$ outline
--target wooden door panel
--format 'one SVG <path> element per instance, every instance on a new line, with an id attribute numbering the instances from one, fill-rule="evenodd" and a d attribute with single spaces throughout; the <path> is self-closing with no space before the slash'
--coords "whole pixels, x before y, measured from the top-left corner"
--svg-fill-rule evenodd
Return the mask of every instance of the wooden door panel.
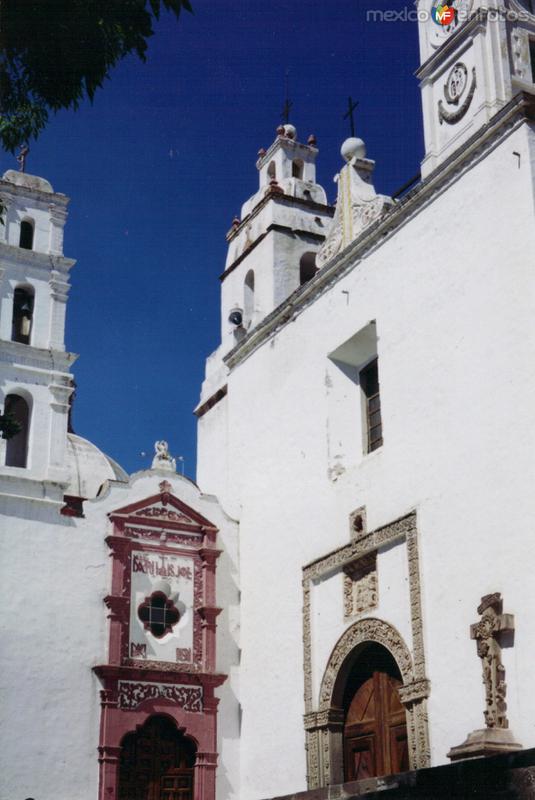
<path id="1" fill-rule="evenodd" d="M 345 754 L 346 760 L 346 780 L 359 780 L 369 778 L 377 774 L 376 769 L 375 738 L 373 734 L 371 735 L 355 737 L 346 740 Z"/>
<path id="2" fill-rule="evenodd" d="M 193 800 L 193 772 L 194 750 L 188 740 L 184 740 L 169 722 L 160 718 L 152 718 L 137 734 L 130 734 L 124 739 L 122 748 L 119 779 L 119 800 Z"/>
<path id="3" fill-rule="evenodd" d="M 406 724 L 390 727 L 390 747 L 392 772 L 402 772 L 410 770 L 409 764 L 408 741 Z"/>
<path id="4" fill-rule="evenodd" d="M 409 764 L 405 710 L 399 698 L 398 687 L 402 685 L 402 681 L 386 672 L 376 671 L 364 681 L 356 690 L 347 707 L 344 731 L 344 766 L 345 780 L 355 780 L 405 771 L 409 769 Z"/>

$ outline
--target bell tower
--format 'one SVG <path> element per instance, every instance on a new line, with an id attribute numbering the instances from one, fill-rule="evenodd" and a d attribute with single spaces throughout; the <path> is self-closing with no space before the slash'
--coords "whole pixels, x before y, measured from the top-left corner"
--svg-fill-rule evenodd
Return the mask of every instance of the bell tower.
<path id="1" fill-rule="evenodd" d="M 417 73 L 421 87 L 424 123 L 425 155 L 422 165 L 422 174 L 424 178 L 472 138 L 520 91 L 535 92 L 535 3 L 531 0 L 417 0 L 421 64 Z"/>
<path id="2" fill-rule="evenodd" d="M 222 276 L 222 343 L 230 340 L 233 345 L 235 333 L 247 333 L 302 284 L 312 278 L 316 270 L 315 255 L 323 241 L 333 212 L 327 201 L 324 189 L 316 181 L 316 158 L 318 154 L 315 137 L 310 135 L 307 144 L 299 143 L 294 125 L 286 124 L 278 127 L 276 138 L 269 148 L 259 150 L 256 166 L 259 173 L 259 190 L 242 206 L 240 219 L 235 219 L 227 237 L 229 245 L 225 270 Z M 229 321 L 233 311 L 241 313 L 241 323 L 236 315 Z"/>
<path id="3" fill-rule="evenodd" d="M 65 351 L 64 335 L 66 306 L 69 287 L 69 272 L 75 261 L 63 257 L 63 231 L 66 220 L 68 197 L 54 192 L 50 183 L 42 178 L 8 169 L 0 181 L 3 223 L 0 227 L 0 333 L 2 356 L 0 363 L 0 400 L 4 422 L 12 428 L 0 440 L 0 496 L 30 503 L 44 503 L 57 510 L 62 502 L 68 473 L 65 461 L 69 403 L 72 386 L 71 366 L 76 357 Z"/>

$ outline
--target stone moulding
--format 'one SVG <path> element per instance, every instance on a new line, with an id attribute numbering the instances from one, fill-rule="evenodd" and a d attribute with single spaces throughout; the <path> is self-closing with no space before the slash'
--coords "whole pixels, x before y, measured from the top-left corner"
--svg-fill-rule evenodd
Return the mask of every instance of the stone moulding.
<path id="1" fill-rule="evenodd" d="M 361 536 L 321 558 L 305 566 L 303 570 L 303 626 L 305 726 L 307 761 L 307 781 L 309 789 L 343 782 L 343 711 L 335 705 L 334 691 L 337 678 L 344 663 L 354 649 L 365 642 L 376 642 L 387 648 L 392 654 L 401 672 L 403 685 L 400 689 L 400 699 L 406 709 L 410 767 L 416 769 L 430 766 L 430 754 L 426 700 L 430 692 L 430 684 L 426 677 L 420 590 L 419 563 L 416 517 L 415 512 L 367 534 L 364 530 Z M 350 625 L 334 647 L 323 676 L 318 702 L 314 702 L 312 683 L 312 653 L 310 588 L 312 583 L 342 570 L 357 559 L 368 556 L 381 546 L 405 540 L 408 560 L 411 626 L 413 643 L 412 655 L 398 632 L 382 619 L 365 618 Z"/>

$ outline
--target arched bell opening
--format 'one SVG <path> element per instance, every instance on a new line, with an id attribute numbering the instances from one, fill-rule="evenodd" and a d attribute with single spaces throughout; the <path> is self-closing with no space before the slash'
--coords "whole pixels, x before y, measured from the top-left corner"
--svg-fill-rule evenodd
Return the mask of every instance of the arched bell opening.
<path id="1" fill-rule="evenodd" d="M 18 394 L 8 394 L 5 399 L 4 408 L 4 414 L 8 422 L 13 424 L 15 428 L 15 432 L 7 438 L 5 456 L 5 465 L 8 466 L 26 468 L 28 465 L 28 460 L 30 425 L 31 407 L 28 401 L 23 397 Z"/>
<path id="2" fill-rule="evenodd" d="M 173 720 L 163 715 L 151 716 L 138 730 L 126 734 L 121 741 L 119 763 L 118 800 L 194 800 L 194 772 L 197 750 L 195 742 L 178 730 Z"/>

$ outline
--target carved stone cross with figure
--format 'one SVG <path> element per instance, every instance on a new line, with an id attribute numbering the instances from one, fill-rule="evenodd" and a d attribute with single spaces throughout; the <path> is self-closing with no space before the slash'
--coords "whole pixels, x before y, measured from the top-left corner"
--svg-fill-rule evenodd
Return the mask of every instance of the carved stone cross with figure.
<path id="1" fill-rule="evenodd" d="M 499 641 L 499 634 L 514 631 L 514 615 L 503 613 L 503 604 L 500 592 L 483 596 L 477 612 L 482 618 L 470 628 L 471 638 L 477 641 L 477 652 L 482 661 L 483 679 L 486 695 L 486 708 L 484 714 L 487 727 L 506 729 L 509 725 L 506 713 L 507 706 L 505 700 L 506 694 L 505 671 L 501 658 L 501 647 Z"/>

